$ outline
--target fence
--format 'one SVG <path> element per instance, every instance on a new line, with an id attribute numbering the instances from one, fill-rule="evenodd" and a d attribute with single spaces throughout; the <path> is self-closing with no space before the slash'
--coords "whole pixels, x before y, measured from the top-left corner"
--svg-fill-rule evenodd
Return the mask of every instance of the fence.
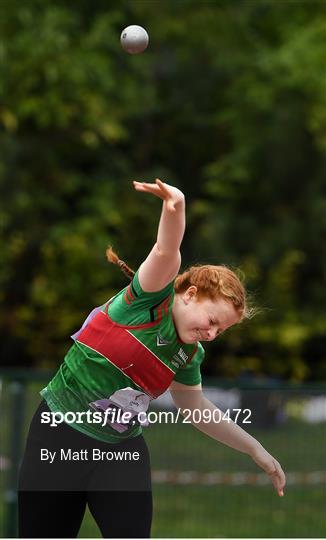
<path id="1" fill-rule="evenodd" d="M 150 448 L 153 473 L 154 508 L 153 537 L 262 537 L 325 536 L 326 530 L 324 511 L 326 504 L 325 476 L 326 410 L 325 385 L 297 386 L 270 382 L 266 385 L 249 383 L 237 386 L 221 381 L 205 380 L 205 393 L 209 399 L 258 439 L 282 464 L 287 473 L 288 484 L 285 497 L 280 499 L 274 495 L 267 476 L 246 456 L 217 443 L 186 423 L 181 416 L 176 423 L 176 411 L 167 393 L 156 401 L 152 411 L 154 420 L 143 432 Z M 51 372 L 2 370 L 0 376 L 1 445 L 0 450 L 1 487 L 0 514 L 2 526 L 1 536 L 16 537 L 17 498 L 16 491 L 18 471 L 30 420 L 40 399 L 39 391 L 51 377 Z M 79 537 L 99 537 L 99 533 L 91 517 L 86 514 Z M 158 413 L 169 412 L 164 421 L 160 421 Z"/>

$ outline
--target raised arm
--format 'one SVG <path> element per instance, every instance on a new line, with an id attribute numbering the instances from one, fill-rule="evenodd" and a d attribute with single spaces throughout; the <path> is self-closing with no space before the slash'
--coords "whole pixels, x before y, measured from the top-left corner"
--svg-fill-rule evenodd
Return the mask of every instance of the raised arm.
<path id="1" fill-rule="evenodd" d="M 156 183 L 145 183 L 133 181 L 136 190 L 155 195 L 163 200 L 162 210 L 158 230 L 156 243 L 144 262 L 140 266 L 138 275 L 140 284 L 144 291 L 152 292 L 157 291 L 162 289 L 175 278 L 179 270 L 181 262 L 180 247 L 183 237 L 185 229 L 185 201 L 183 193 L 178 189 L 165 183 L 156 178 Z"/>

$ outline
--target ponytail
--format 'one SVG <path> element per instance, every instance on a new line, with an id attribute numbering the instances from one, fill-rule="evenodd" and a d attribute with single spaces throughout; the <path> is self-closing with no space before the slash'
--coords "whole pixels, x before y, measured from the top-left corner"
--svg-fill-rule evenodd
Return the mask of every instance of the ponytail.
<path id="1" fill-rule="evenodd" d="M 123 273 L 131 280 L 132 280 L 135 273 L 123 260 L 119 259 L 118 255 L 113 251 L 112 246 L 109 246 L 106 251 L 106 257 L 107 259 L 110 263 L 118 265 Z"/>

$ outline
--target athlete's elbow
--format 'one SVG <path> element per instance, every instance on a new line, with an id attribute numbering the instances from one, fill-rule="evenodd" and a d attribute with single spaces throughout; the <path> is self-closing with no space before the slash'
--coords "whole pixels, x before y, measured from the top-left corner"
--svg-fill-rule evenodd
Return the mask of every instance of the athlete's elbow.
<path id="1" fill-rule="evenodd" d="M 184 416 L 197 409 L 202 409 L 202 400 L 203 394 L 199 391 L 194 391 L 190 392 L 190 391 L 185 392 L 181 391 L 172 391 L 171 394 L 175 407 L 181 412 L 182 416 Z"/>

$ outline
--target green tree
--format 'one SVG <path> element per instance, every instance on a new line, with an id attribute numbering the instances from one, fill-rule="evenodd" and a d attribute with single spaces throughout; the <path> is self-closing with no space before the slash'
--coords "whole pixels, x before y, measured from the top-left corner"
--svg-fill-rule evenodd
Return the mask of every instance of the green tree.
<path id="1" fill-rule="evenodd" d="M 179 186 L 186 193 L 188 226 L 183 248 L 183 266 L 196 262 L 224 263 L 242 267 L 262 311 L 256 318 L 226 335 L 208 349 L 205 373 L 234 377 L 244 370 L 296 379 L 324 377 L 325 317 L 322 306 L 325 302 L 325 202 L 324 178 L 326 130 L 324 36 L 325 2 L 249 2 L 145 1 L 110 3 L 100 0 L 71 2 L 46 0 L 4 1 L 0 5 L 2 45 L 1 163 L 0 167 L 2 263 L 0 268 L 2 360 L 7 365 L 57 365 L 69 345 L 67 337 L 79 325 L 92 306 L 100 304 L 125 284 L 124 278 L 106 263 L 103 252 L 110 242 L 136 268 L 154 241 L 160 208 L 158 203 L 132 192 L 130 179 L 160 177 Z M 124 54 L 119 45 L 120 30 L 132 22 L 144 25 L 150 33 L 150 45 L 146 53 L 136 56 Z"/>

